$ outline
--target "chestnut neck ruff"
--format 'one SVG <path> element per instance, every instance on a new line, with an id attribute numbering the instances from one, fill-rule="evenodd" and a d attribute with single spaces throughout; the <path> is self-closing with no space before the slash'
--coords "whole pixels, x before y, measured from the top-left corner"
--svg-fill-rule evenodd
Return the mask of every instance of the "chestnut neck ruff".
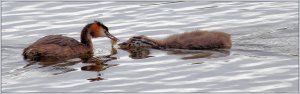
<path id="1" fill-rule="evenodd" d="M 91 36 L 89 30 L 89 29 L 93 23 L 89 23 L 91 24 L 88 24 L 82 29 L 81 34 L 81 43 L 85 45 L 87 47 L 91 49 L 93 49 L 93 45 L 91 40 Z"/>

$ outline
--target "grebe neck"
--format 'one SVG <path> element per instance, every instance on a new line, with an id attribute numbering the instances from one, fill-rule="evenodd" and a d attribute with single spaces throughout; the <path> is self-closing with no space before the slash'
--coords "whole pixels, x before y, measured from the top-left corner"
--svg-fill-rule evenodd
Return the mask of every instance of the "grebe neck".
<path id="1" fill-rule="evenodd" d="M 85 45 L 85 46 L 91 50 L 93 50 L 93 44 L 91 38 L 93 36 L 90 35 L 90 31 L 88 30 L 91 25 L 92 24 L 89 24 L 85 26 L 81 32 L 81 43 Z"/>
<path id="2" fill-rule="evenodd" d="M 148 41 L 151 45 L 152 43 L 152 48 L 159 49 L 165 49 L 165 44 L 163 40 L 158 39 L 154 39 L 147 37 L 145 37 Z"/>

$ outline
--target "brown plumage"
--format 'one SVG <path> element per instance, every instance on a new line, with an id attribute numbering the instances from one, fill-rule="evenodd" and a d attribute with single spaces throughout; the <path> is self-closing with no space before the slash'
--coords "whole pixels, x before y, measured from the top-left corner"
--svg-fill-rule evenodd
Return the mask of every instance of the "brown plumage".
<path id="1" fill-rule="evenodd" d="M 92 55 L 93 51 L 93 45 L 91 39 L 91 38 L 104 37 L 108 37 L 113 40 L 117 40 L 117 38 L 110 34 L 107 27 L 101 23 L 97 21 L 94 22 L 86 25 L 81 32 L 81 42 L 78 41 L 72 38 L 60 35 L 49 35 L 42 38 L 38 40 L 23 50 L 23 53 L 24 59 L 28 59 L 36 61 L 45 60 L 59 60 L 63 59 L 64 60 L 74 58 L 90 57 Z"/>
<path id="2" fill-rule="evenodd" d="M 222 32 L 211 32 L 198 30 L 196 31 L 188 32 L 177 34 L 172 35 L 166 38 L 160 40 L 152 39 L 148 37 L 141 35 L 143 36 L 136 36 L 132 37 L 127 41 L 119 44 L 120 48 L 126 49 L 134 47 L 148 47 L 158 49 L 181 49 L 200 50 L 220 49 L 230 49 L 231 47 L 231 41 L 230 34 L 229 34 Z"/>

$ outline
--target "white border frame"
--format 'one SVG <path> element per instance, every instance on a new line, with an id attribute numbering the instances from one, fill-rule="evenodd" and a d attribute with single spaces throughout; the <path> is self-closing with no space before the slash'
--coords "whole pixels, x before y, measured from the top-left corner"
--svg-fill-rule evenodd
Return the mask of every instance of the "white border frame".
<path id="1" fill-rule="evenodd" d="M 228 2 L 298 2 L 298 26 L 300 29 L 299 22 L 300 22 L 299 15 L 300 11 L 299 6 L 299 0 L 109 0 L 110 1 L 127 2 L 148 2 L 171 1 L 182 1 L 197 2 L 214 1 L 218 1 L 223 2 L 221 1 Z M 2 55 L 2 14 L 2 2 L 56 2 L 54 1 L 61 2 L 78 2 L 83 1 L 81 2 L 96 1 L 108 1 L 108 0 L 2 0 L 0 1 L 1 5 L 0 9 L 1 15 L 0 24 L 1 22 L 0 31 L 1 29 L 0 38 L 1 38 L 0 45 L 1 43 L 0 49 L 1 57 Z M 185 93 L 181 93 L 179 92 L 175 94 L 300 94 L 299 78 L 300 78 L 299 72 L 300 70 L 299 63 L 298 66 L 298 92 L 293 93 L 287 92 L 232 92 L 228 93 L 222 92 L 203 92 Z M 63 92 L 66 94 L 107 94 L 145 94 L 144 92 L 138 93 L 140 92 L 133 92 L 115 93 L 101 93 L 103 92 L 95 93 L 85 93 L 67 92 Z M 62 94 L 60 93 L 54 93 L 56 92 L 50 93 L 52 92 L 46 93 L 27 93 L 23 92 L 15 93 L 8 93 L 2 92 L 2 83 L 1 81 L 1 83 L 0 87 L 1 91 L 0 94 L 41 94 Z M 299 33 L 298 36 L 298 46 L 299 48 L 300 39 L 299 41 L 300 35 Z M 165 93 L 145 93 L 148 94 L 167 94 Z M 2 77 L 2 75 L 1 74 L 0 80 L 2 81 Z M 299 49 L 298 47 L 298 54 L 300 54 Z M 298 62 L 300 63 L 299 59 L 299 55 L 298 58 Z M 1 68 L 0 73 L 2 73 L 2 69 Z M 171 92 L 169 93 L 173 93 L 175 92 Z M 0 63 L 2 63 L 2 60 L 1 61 Z M 0 67 L 2 68 L 1 64 Z M 300 32 L 299 30 L 298 32 Z M 2 57 L 0 58 L 2 59 Z"/>

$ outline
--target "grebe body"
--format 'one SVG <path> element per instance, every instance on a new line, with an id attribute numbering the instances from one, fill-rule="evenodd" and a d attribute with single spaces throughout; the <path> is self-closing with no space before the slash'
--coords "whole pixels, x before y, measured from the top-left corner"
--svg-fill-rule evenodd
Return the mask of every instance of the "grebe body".
<path id="1" fill-rule="evenodd" d="M 118 44 L 120 47 L 121 48 L 125 49 L 135 47 L 148 47 L 156 49 L 181 49 L 198 50 L 202 50 L 221 49 L 230 49 L 232 44 L 231 41 L 230 34 L 229 34 L 222 32 L 214 32 L 202 31 L 198 30 L 196 31 L 188 32 L 177 34 L 175 34 L 163 39 L 153 39 L 143 35 L 139 36 L 135 36 L 130 38 L 130 39 L 125 42 Z"/>
<path id="2" fill-rule="evenodd" d="M 113 40 L 117 40 L 117 38 L 112 35 L 108 32 L 108 28 L 103 24 L 97 21 L 94 22 L 89 24 L 88 24 L 82 29 L 81 34 L 81 40 L 80 42 L 72 38 L 60 35 L 49 35 L 42 38 L 38 40 L 24 49 L 23 52 L 24 59 L 28 59 L 36 61 L 43 60 L 58 60 L 62 59 L 64 60 L 74 58 L 90 57 L 93 53 L 93 46 L 91 38 L 103 37 L 107 37 Z"/>

